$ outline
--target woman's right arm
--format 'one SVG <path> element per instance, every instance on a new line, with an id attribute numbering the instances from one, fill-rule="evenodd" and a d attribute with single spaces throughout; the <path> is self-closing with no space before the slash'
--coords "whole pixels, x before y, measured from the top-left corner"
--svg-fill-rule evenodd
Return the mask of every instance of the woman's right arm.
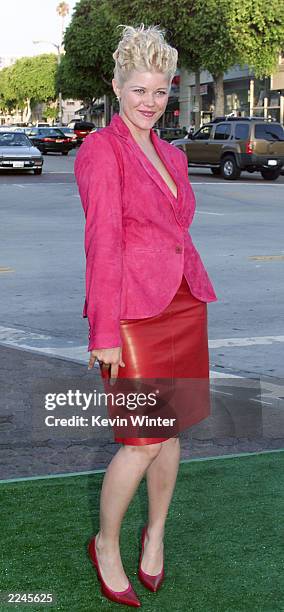
<path id="1" fill-rule="evenodd" d="M 75 161 L 75 175 L 86 219 L 85 234 L 86 270 L 86 308 L 89 324 L 89 339 L 88 350 L 96 352 L 105 349 L 111 349 L 115 350 L 121 348 L 120 321 L 120 309 L 122 278 L 122 210 L 121 177 L 119 165 L 113 149 L 106 136 L 98 132 L 88 136 L 80 148 Z"/>

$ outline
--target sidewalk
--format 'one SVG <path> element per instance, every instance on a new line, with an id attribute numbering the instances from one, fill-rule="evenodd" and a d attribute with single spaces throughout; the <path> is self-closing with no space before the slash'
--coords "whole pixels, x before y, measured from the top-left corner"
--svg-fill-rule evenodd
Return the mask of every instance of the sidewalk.
<path id="1" fill-rule="evenodd" d="M 97 368 L 88 373 L 86 366 L 63 359 L 45 356 L 27 351 L 0 346 L 0 383 L 1 387 L 0 424 L 0 480 L 43 475 L 80 472 L 106 468 L 111 458 L 120 445 L 114 442 L 111 427 L 91 436 L 81 433 L 79 438 L 69 429 L 65 439 L 54 436 L 54 428 L 45 427 L 43 436 L 38 437 L 33 430 L 34 424 L 44 413 L 44 406 L 37 400 L 40 388 L 43 383 L 47 386 L 59 381 L 68 382 L 70 389 L 91 374 L 93 387 L 99 391 L 103 389 Z M 213 412 L 209 418 L 181 434 L 182 459 L 203 458 L 284 448 L 284 416 L 283 403 L 277 395 L 272 403 L 242 394 L 241 400 L 225 397 L 233 394 L 226 391 L 213 391 L 211 400 Z"/>

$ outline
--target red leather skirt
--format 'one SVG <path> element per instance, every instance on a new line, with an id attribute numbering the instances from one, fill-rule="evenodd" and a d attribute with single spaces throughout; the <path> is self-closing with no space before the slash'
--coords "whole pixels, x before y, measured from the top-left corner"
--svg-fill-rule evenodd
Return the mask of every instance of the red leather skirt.
<path id="1" fill-rule="evenodd" d="M 193 296 L 184 275 L 178 290 L 171 302 L 160 314 L 149 318 L 121 320 L 122 350 L 122 357 L 125 364 L 125 368 L 119 368 L 119 378 L 141 378 L 145 379 L 156 378 L 168 378 L 209 379 L 209 362 L 207 324 L 207 303 L 200 300 Z M 115 437 L 115 442 L 132 445 L 143 445 L 163 442 L 169 438 L 123 438 Z"/>

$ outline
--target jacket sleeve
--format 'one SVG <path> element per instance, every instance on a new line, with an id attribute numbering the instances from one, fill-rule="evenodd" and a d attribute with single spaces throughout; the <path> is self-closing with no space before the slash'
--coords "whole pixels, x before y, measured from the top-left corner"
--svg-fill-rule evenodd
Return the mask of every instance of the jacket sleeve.
<path id="1" fill-rule="evenodd" d="M 111 348 L 121 346 L 120 323 L 120 311 L 122 276 L 122 211 L 121 174 L 117 158 L 114 149 L 106 137 L 97 132 L 88 136 L 82 144 L 76 157 L 74 169 L 86 221 L 85 230 L 86 276 L 86 296 L 83 316 L 88 317 L 89 325 L 89 337 L 88 350 L 103 348 Z"/>

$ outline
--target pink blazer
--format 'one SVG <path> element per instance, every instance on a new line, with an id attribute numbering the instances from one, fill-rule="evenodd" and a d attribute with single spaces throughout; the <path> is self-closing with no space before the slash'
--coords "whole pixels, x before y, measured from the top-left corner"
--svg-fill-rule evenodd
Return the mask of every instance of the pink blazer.
<path id="1" fill-rule="evenodd" d="M 217 297 L 201 259 L 188 232 L 195 211 L 195 197 L 189 180 L 186 154 L 160 138 L 151 129 L 151 137 L 154 147 L 177 186 L 178 194 L 176 199 L 164 180 L 133 137 L 127 125 L 119 115 L 115 114 L 108 126 L 87 136 L 80 148 L 75 161 L 75 174 L 86 219 L 85 234 L 86 269 L 86 297 L 82 316 L 89 319 L 89 339 L 88 350 L 121 346 L 120 319 L 133 319 L 150 317 L 158 314 L 166 308 L 176 293 L 184 274 L 193 295 L 204 302 L 216 301 Z"/>

